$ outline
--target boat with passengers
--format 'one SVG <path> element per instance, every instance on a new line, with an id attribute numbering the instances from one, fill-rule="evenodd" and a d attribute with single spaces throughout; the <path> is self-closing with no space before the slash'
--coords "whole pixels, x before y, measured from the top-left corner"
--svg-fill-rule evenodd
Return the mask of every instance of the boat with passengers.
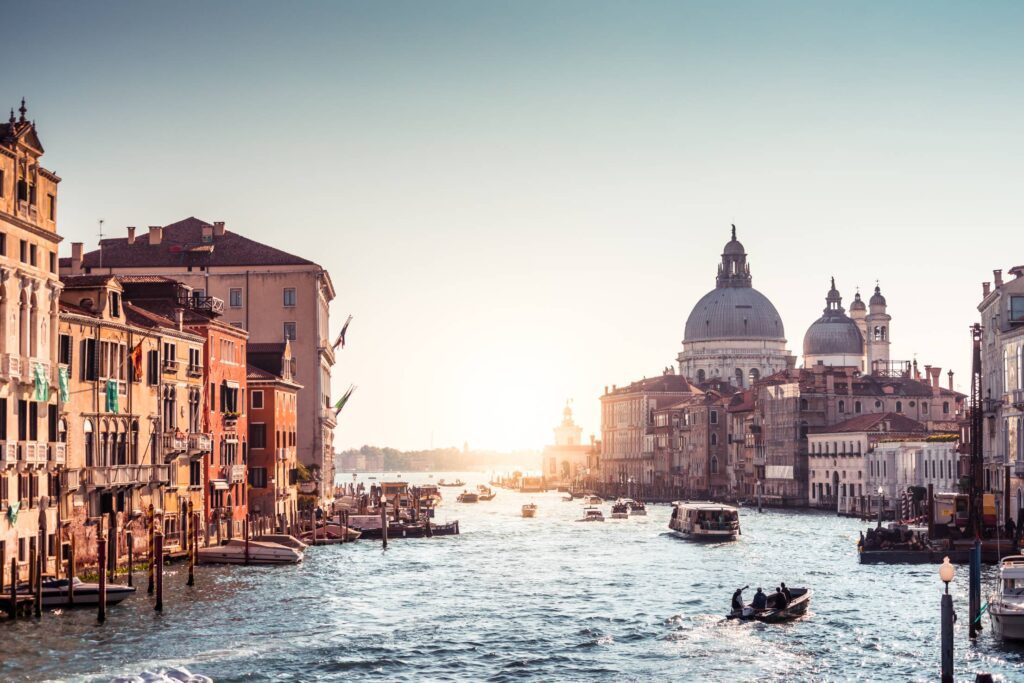
<path id="1" fill-rule="evenodd" d="M 694 540 L 727 541 L 736 539 L 740 532 L 739 513 L 736 507 L 712 502 L 700 501 L 684 501 L 673 503 L 673 509 L 668 527 L 678 536 Z"/>

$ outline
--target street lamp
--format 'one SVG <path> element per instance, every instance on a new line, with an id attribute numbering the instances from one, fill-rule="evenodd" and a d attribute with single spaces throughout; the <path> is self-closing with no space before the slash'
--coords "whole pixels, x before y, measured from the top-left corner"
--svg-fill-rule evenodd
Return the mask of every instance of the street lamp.
<path id="1" fill-rule="evenodd" d="M 949 583 L 955 578 L 955 569 L 947 556 L 940 567 L 939 572 L 940 579 L 945 583 L 945 592 L 941 597 L 941 679 L 943 683 L 952 683 L 954 679 L 953 674 L 953 613 L 952 600 L 948 590 Z"/>

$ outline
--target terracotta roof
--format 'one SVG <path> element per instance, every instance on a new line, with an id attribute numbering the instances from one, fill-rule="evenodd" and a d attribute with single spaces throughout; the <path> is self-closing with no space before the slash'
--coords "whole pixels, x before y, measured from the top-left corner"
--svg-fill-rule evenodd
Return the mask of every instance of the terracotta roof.
<path id="1" fill-rule="evenodd" d="M 121 282 L 132 283 L 177 283 L 178 281 L 173 278 L 157 275 L 116 274 L 116 278 Z"/>
<path id="2" fill-rule="evenodd" d="M 273 381 L 281 378 L 261 368 L 251 365 L 247 365 L 247 379 L 254 380 L 264 380 Z"/>
<path id="3" fill-rule="evenodd" d="M 149 327 L 159 327 L 176 328 L 176 323 L 167 317 L 141 307 L 133 303 L 125 302 L 123 308 L 127 320 L 133 324 Z"/>
<path id="4" fill-rule="evenodd" d="M 104 286 L 115 277 L 111 275 L 76 275 L 74 276 L 67 276 L 61 277 L 61 281 L 65 289 L 84 288 L 90 288 Z"/>
<path id="5" fill-rule="evenodd" d="M 200 266 L 314 265 L 310 261 L 226 230 L 222 235 L 212 237 L 212 241 L 203 242 L 203 228 L 213 229 L 212 224 L 193 217 L 164 226 L 161 242 L 150 246 L 148 234 L 139 235 L 131 245 L 127 237 L 101 240 L 103 268 Z M 101 253 L 98 248 L 83 255 L 83 267 L 99 267 Z"/>
<path id="6" fill-rule="evenodd" d="M 727 412 L 745 412 L 752 411 L 754 407 L 754 396 L 752 390 L 745 390 L 736 393 L 731 398 L 727 408 Z"/>
<path id="7" fill-rule="evenodd" d="M 647 378 L 633 382 L 627 386 L 619 387 L 605 395 L 613 395 L 639 392 L 644 393 L 692 392 L 693 388 L 684 376 L 670 374 Z"/>
<path id="8" fill-rule="evenodd" d="M 925 424 L 898 413 L 888 412 L 886 413 L 873 413 L 859 415 L 831 426 L 818 427 L 810 429 L 810 433 L 821 434 L 859 432 L 925 433 L 929 432 Z M 887 422 L 889 426 L 885 429 L 881 428 L 883 422 Z"/>
<path id="9" fill-rule="evenodd" d="M 59 305 L 61 312 L 65 312 L 71 314 L 85 316 L 94 318 L 98 318 L 100 316 L 94 311 L 87 310 L 76 305 L 61 301 Z"/>
<path id="10" fill-rule="evenodd" d="M 284 353 L 285 349 L 285 342 L 265 342 L 263 343 L 249 343 L 247 346 L 247 353 L 253 354 L 274 353 L 279 355 Z"/>

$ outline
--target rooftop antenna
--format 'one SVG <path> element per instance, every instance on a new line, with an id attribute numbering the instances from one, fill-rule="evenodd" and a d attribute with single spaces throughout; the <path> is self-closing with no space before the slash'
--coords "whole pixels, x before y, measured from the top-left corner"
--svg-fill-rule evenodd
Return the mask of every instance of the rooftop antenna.
<path id="1" fill-rule="evenodd" d="M 99 238 L 99 269 L 102 270 L 103 264 L 103 231 L 104 219 L 99 219 L 98 223 L 99 225 L 99 230 L 98 234 Z"/>

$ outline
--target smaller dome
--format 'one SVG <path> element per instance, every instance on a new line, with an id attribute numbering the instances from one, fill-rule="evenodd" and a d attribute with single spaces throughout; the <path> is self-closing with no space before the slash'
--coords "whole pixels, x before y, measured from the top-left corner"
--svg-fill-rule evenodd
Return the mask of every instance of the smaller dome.
<path id="1" fill-rule="evenodd" d="M 863 355 L 863 340 L 860 330 L 855 322 L 846 315 L 841 305 L 841 296 L 837 289 L 833 278 L 826 300 L 827 304 L 822 316 L 809 327 L 804 338 L 803 348 L 805 357 L 812 356 Z"/>
<path id="2" fill-rule="evenodd" d="M 881 294 L 879 286 L 876 286 L 873 294 L 869 302 L 872 305 L 880 305 L 885 306 L 887 303 L 885 297 Z"/>
<path id="3" fill-rule="evenodd" d="M 862 311 L 866 310 L 866 306 L 861 297 L 858 291 L 855 295 L 854 301 L 850 304 L 850 311 Z"/>
<path id="4" fill-rule="evenodd" d="M 746 253 L 742 243 L 735 239 L 733 239 L 727 243 L 724 249 L 724 255 L 743 255 Z"/>

